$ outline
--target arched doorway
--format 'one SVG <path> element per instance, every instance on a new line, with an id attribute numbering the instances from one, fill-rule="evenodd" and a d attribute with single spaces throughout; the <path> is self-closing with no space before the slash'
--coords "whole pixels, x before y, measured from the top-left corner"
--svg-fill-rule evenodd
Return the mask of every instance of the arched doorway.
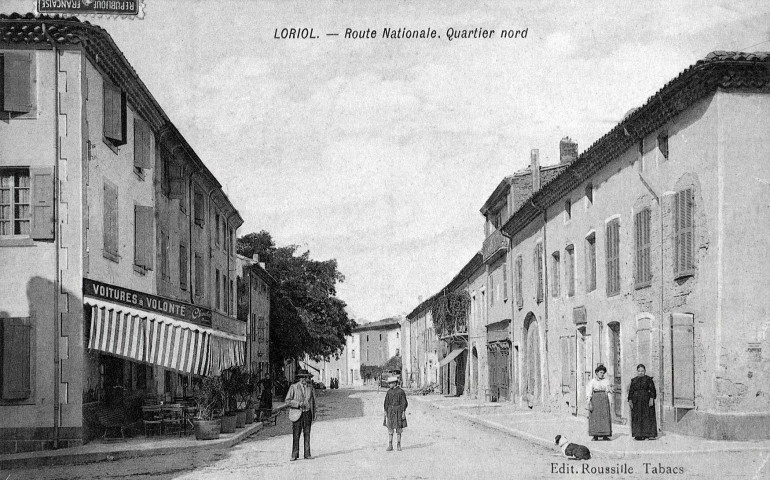
<path id="1" fill-rule="evenodd" d="M 522 391 L 525 402 L 532 406 L 541 403 L 541 372 L 540 351 L 539 328 L 535 315 L 530 311 L 526 317 L 524 323 L 524 343 L 523 350 L 524 350 L 522 370 L 523 375 L 522 382 Z"/>

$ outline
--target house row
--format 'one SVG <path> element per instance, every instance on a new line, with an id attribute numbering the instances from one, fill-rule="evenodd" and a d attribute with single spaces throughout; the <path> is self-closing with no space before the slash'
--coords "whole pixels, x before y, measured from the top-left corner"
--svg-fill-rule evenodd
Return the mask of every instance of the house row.
<path id="1" fill-rule="evenodd" d="M 626 391 L 640 363 L 656 383 L 658 424 L 660 429 L 718 439 L 770 438 L 770 371 L 769 298 L 757 290 L 767 281 L 770 259 L 763 254 L 770 222 L 770 141 L 765 120 L 770 113 L 770 53 L 713 52 L 681 73 L 578 156 L 577 144 L 567 137 L 559 143 L 560 163 L 540 166 L 539 150 L 532 150 L 529 167 L 504 178 L 481 207 L 486 238 L 480 249 L 446 286 L 407 315 L 405 324 L 415 346 L 403 371 L 416 387 L 436 379 L 445 393 L 516 404 L 565 415 L 587 415 L 585 387 L 599 364 L 605 365 L 613 387 L 613 421 L 627 424 L 631 420 Z"/>
<path id="2" fill-rule="evenodd" d="M 189 397 L 191 386 L 205 376 L 217 375 L 231 366 L 244 365 L 264 378 L 269 374 L 269 292 L 274 281 L 257 260 L 235 255 L 237 231 L 244 221 L 212 173 L 173 124 L 106 30 L 75 18 L 0 15 L 0 62 L 3 91 L 0 128 L 0 339 L 0 454 L 80 445 L 102 432 L 97 413 L 103 408 L 131 408 L 151 398 L 168 401 Z"/>

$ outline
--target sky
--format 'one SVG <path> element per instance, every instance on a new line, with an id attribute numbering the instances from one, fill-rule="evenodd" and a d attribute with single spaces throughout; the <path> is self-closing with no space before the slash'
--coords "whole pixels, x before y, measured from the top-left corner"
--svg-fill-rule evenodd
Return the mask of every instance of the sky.
<path id="1" fill-rule="evenodd" d="M 336 259 L 345 279 L 336 292 L 359 323 L 407 313 L 448 283 L 482 246 L 485 222 L 479 210 L 503 177 L 528 166 L 531 149 L 539 148 L 541 165 L 557 164 L 559 140 L 569 135 L 582 152 L 683 70 L 714 50 L 770 51 L 770 1 L 617 1 L 481 1 L 470 7 L 467 1 L 298 1 L 144 0 L 144 17 L 132 20 L 92 16 L 80 18 L 105 27 L 164 110 L 219 181 L 245 221 L 238 234 L 268 230 L 278 245 L 297 244 L 317 260 Z M 440 39 L 382 39 L 383 28 L 434 29 Z M 447 39 L 449 29 L 495 29 L 493 38 Z M 33 11 L 35 0 L 2 0 L 0 13 Z M 283 28 L 312 28 L 315 39 L 275 39 Z M 377 31 L 377 38 L 347 39 L 345 29 Z M 526 38 L 501 38 L 501 30 L 526 30 Z"/>

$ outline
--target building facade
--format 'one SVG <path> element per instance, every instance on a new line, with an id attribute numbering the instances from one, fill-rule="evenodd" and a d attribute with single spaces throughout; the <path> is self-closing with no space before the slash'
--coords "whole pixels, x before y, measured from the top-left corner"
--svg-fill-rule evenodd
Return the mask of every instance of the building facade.
<path id="1" fill-rule="evenodd" d="M 243 220 L 222 191 L 219 184 L 171 122 L 104 29 L 74 19 L 5 15 L 0 16 L 0 39 L 4 84 L 0 148 L 0 262 L 5 267 L 0 282 L 0 418 L 0 452 L 9 453 L 79 445 L 101 432 L 94 413 L 105 408 L 133 408 L 149 395 L 170 399 L 184 396 L 194 380 L 245 362 L 246 323 L 236 319 L 234 238 Z"/>
<path id="2" fill-rule="evenodd" d="M 393 356 L 400 355 L 401 347 L 401 334 L 400 317 L 392 317 L 374 322 L 359 325 L 353 329 L 353 335 L 358 334 L 359 338 L 360 352 L 360 365 L 377 366 L 381 366 Z"/>

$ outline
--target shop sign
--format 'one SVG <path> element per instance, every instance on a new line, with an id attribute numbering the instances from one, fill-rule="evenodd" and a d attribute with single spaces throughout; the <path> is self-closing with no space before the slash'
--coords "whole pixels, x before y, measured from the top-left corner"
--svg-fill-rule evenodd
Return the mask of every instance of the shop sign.
<path id="1" fill-rule="evenodd" d="M 84 278 L 83 283 L 84 295 L 156 313 L 204 326 L 212 326 L 212 314 L 211 310 L 198 306 L 124 288 Z"/>

